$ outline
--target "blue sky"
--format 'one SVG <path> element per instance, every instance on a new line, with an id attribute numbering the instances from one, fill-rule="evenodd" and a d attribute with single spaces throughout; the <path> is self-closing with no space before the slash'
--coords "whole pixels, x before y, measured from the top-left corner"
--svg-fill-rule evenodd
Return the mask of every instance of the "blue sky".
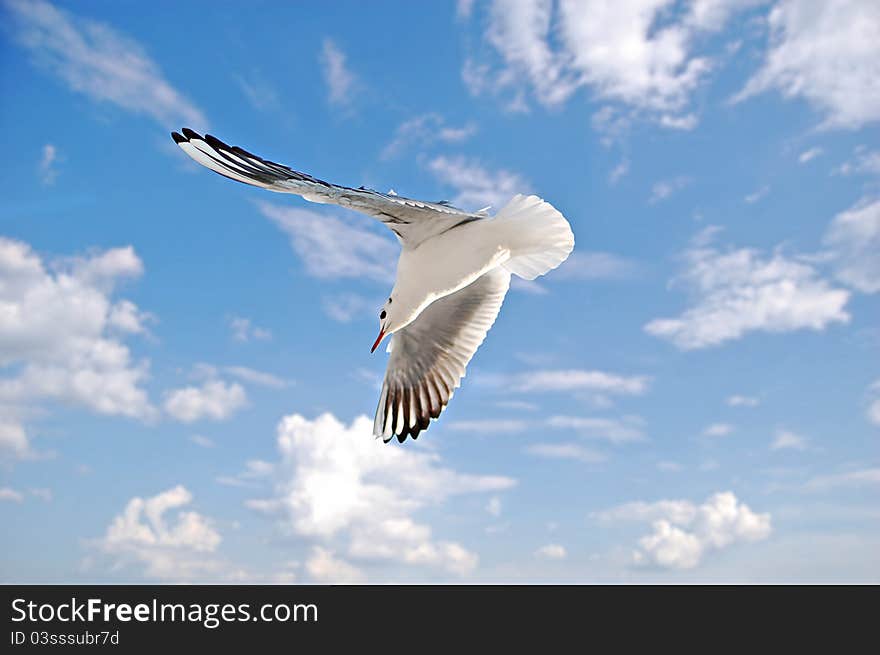
<path id="1" fill-rule="evenodd" d="M 867 0 L 627 0 L 614 3 L 537 1 L 304 5 L 110 2 L 49 3 L 7 0 L 2 7 L 0 132 L 7 158 L 0 184 L 0 515 L 5 525 L 0 577 L 5 582 L 238 581 L 508 582 L 879 581 L 880 277 L 880 8 Z M 502 205 L 516 192 L 538 193 L 566 215 L 576 235 L 576 251 L 562 267 L 533 283 L 517 282 L 447 412 L 416 442 L 382 445 L 369 434 L 386 354 L 369 355 L 379 308 L 391 287 L 398 246 L 384 227 L 363 216 L 234 184 L 192 164 L 168 136 L 186 125 L 328 180 L 477 208 Z"/>

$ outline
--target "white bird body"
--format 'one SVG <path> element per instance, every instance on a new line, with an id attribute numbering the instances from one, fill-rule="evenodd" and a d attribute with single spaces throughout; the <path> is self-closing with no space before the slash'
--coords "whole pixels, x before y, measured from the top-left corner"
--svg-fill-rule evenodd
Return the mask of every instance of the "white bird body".
<path id="1" fill-rule="evenodd" d="M 313 202 L 337 204 L 368 214 L 387 224 L 402 244 L 394 287 L 380 314 L 380 332 L 374 350 L 386 335 L 393 335 L 388 348 L 390 356 L 374 422 L 374 434 L 387 441 L 396 436 L 401 443 L 408 434 L 414 438 L 442 413 L 464 376 L 466 367 L 494 322 L 509 287 L 511 273 L 530 280 L 560 265 L 575 247 L 570 226 L 560 212 L 538 197 L 517 195 L 492 218 L 483 211 L 470 213 L 443 203 L 432 203 L 374 191 L 337 186 L 263 159 L 213 138 L 184 129 L 183 134 L 171 133 L 176 143 L 196 161 L 229 178 L 276 192 L 293 193 Z"/>

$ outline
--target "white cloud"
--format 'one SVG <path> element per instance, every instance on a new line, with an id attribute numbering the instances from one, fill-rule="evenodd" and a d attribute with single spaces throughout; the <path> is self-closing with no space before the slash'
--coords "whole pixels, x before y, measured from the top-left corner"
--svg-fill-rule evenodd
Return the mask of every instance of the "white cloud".
<path id="1" fill-rule="evenodd" d="M 767 538 L 771 531 L 771 519 L 769 514 L 756 514 L 746 505 L 739 501 L 732 492 L 722 492 L 711 495 L 703 504 L 696 505 L 686 500 L 663 500 L 652 503 L 640 502 L 629 503 L 601 512 L 596 517 L 603 521 L 627 520 L 652 523 L 652 532 L 639 540 L 639 548 L 633 552 L 633 562 L 638 565 L 648 565 L 676 569 L 687 569 L 696 567 L 707 553 L 725 548 L 740 542 L 756 542 Z"/>
<path id="2" fill-rule="evenodd" d="M 823 238 L 823 242 L 834 265 L 837 278 L 842 282 L 864 293 L 880 293 L 880 225 L 880 200 L 863 199 L 851 208 L 836 215 L 830 224 Z"/>
<path id="3" fill-rule="evenodd" d="M 621 419 L 596 418 L 591 417 L 552 416 L 547 420 L 547 424 L 552 427 L 565 430 L 572 430 L 584 437 L 608 441 L 613 444 L 617 444 L 646 441 L 642 428 L 643 422 L 638 417 L 625 417 Z"/>
<path id="4" fill-rule="evenodd" d="M 328 97 L 330 104 L 342 107 L 350 107 L 352 103 L 358 86 L 356 78 L 347 66 L 345 53 L 330 38 L 325 38 L 320 56 L 325 82 L 328 88 Z"/>
<path id="5" fill-rule="evenodd" d="M 684 256 L 687 267 L 679 279 L 689 288 L 695 300 L 694 305 L 677 318 L 663 318 L 650 321 L 644 328 L 649 334 L 670 340 L 680 349 L 689 350 L 715 346 L 729 340 L 737 339 L 752 331 L 777 333 L 805 329 L 820 331 L 833 323 L 847 323 L 851 317 L 844 309 L 850 295 L 847 291 L 834 288 L 809 265 L 787 257 L 777 250 L 768 259 L 752 248 L 722 251 L 706 243 L 707 237 L 701 237 Z"/>
<path id="6" fill-rule="evenodd" d="M 538 548 L 535 552 L 535 556 L 540 559 L 555 560 L 561 560 L 567 558 L 567 551 L 562 545 L 556 544 L 548 544 Z"/>
<path id="7" fill-rule="evenodd" d="M 6 501 L 7 502 L 12 502 L 21 503 L 24 499 L 24 495 L 20 492 L 16 490 L 9 487 L 2 487 L 0 490 L 0 502 Z"/>
<path id="8" fill-rule="evenodd" d="M 744 197 L 744 202 L 748 204 L 754 204 L 762 199 L 767 196 L 770 190 L 770 185 L 765 185 L 760 188 Z"/>
<path id="9" fill-rule="evenodd" d="M 55 166 L 59 158 L 58 152 L 56 146 L 47 143 L 43 146 L 41 158 L 39 164 L 39 169 L 42 183 L 47 186 L 51 186 L 57 177 L 58 172 Z"/>
<path id="10" fill-rule="evenodd" d="M 501 498 L 497 496 L 492 496 L 489 500 L 486 506 L 486 511 L 492 516 L 497 518 L 501 515 L 502 509 L 502 503 Z"/>
<path id="11" fill-rule="evenodd" d="M 239 366 L 227 366 L 222 368 L 224 372 L 243 381 L 254 385 L 277 389 L 285 388 L 289 385 L 288 381 L 275 375 L 247 367 Z"/>
<path id="12" fill-rule="evenodd" d="M 198 387 L 190 386 L 166 392 L 164 407 L 167 414 L 179 421 L 188 423 L 203 419 L 219 421 L 230 417 L 247 404 L 247 396 L 243 387 L 236 383 L 228 383 L 221 380 L 208 380 Z"/>
<path id="13" fill-rule="evenodd" d="M 144 266 L 131 247 L 113 249 L 89 255 L 46 262 L 24 242 L 0 238 L 0 364 L 6 375 L 0 378 L 0 447 L 22 456 L 28 453 L 28 439 L 21 421 L 36 403 L 47 400 L 85 407 L 98 413 L 148 419 L 156 413 L 141 385 L 147 375 L 147 362 L 133 363 L 129 349 L 121 340 L 127 335 L 144 332 L 143 322 L 148 318 L 127 300 L 115 301 L 111 297 L 120 280 L 141 276 Z"/>
<path id="14" fill-rule="evenodd" d="M 870 401 L 866 413 L 866 415 L 870 423 L 880 427 L 880 378 L 869 387 Z"/>
<path id="15" fill-rule="evenodd" d="M 241 342 L 248 342 L 254 340 L 264 341 L 272 339 L 272 334 L 270 330 L 254 325 L 251 319 L 245 317 L 233 316 L 229 318 L 229 326 L 234 339 Z"/>
<path id="16" fill-rule="evenodd" d="M 608 178 L 609 182 L 613 185 L 628 174 L 630 165 L 628 160 L 622 160 L 610 171 Z"/>
<path id="17" fill-rule="evenodd" d="M 732 407 L 754 407 L 760 405 L 760 399 L 756 397 L 741 395 L 731 395 L 726 400 L 726 404 Z"/>
<path id="18" fill-rule="evenodd" d="M 237 75 L 234 76 L 235 81 L 250 104 L 259 111 L 275 110 L 280 108 L 280 103 L 277 90 L 259 74 L 256 73 L 249 76 Z"/>
<path id="19" fill-rule="evenodd" d="M 279 226 L 290 238 L 293 249 L 302 260 L 307 273 L 311 276 L 324 279 L 343 278 L 366 278 L 381 282 L 393 281 L 395 268 L 399 249 L 389 236 L 380 235 L 366 227 L 365 221 L 370 220 L 361 215 L 351 218 L 291 207 L 283 207 L 261 202 L 259 206 L 261 212 Z"/>
<path id="20" fill-rule="evenodd" d="M 459 575 L 469 573 L 477 564 L 477 556 L 455 542 L 434 541 L 431 526 L 417 521 L 416 514 L 423 508 L 440 504 L 453 495 L 497 491 L 512 487 L 516 481 L 506 477 L 463 474 L 442 466 L 436 454 L 384 445 L 372 437 L 372 421 L 362 415 L 346 426 L 329 413 L 312 420 L 296 414 L 283 418 L 278 428 L 278 446 L 281 458 L 274 470 L 275 493 L 271 498 L 249 501 L 250 508 L 282 515 L 285 526 L 300 537 L 314 541 L 323 550 L 316 562 L 337 562 L 329 549 L 332 545 L 344 549 L 346 558 L 357 561 L 386 560 L 416 566 L 431 566 Z M 325 569 L 338 570 L 329 564 Z"/>
<path id="21" fill-rule="evenodd" d="M 454 431 L 467 432 L 475 434 L 509 434 L 521 432 L 527 428 L 527 422 L 515 419 L 479 419 L 477 420 L 464 420 L 454 421 L 447 423 L 446 428 Z"/>
<path id="22" fill-rule="evenodd" d="M 203 448 L 212 448 L 216 445 L 213 440 L 203 435 L 196 434 L 190 437 L 190 441 L 199 446 Z"/>
<path id="23" fill-rule="evenodd" d="M 344 560 L 336 557 L 333 552 L 319 546 L 314 546 L 311 555 L 306 563 L 306 571 L 316 582 L 326 584 L 355 584 L 364 582 L 366 578 L 363 572 Z"/>
<path id="24" fill-rule="evenodd" d="M 693 180 L 687 176 L 679 176 L 665 180 L 659 181 L 652 186 L 651 194 L 649 198 L 649 203 L 653 204 L 667 199 L 674 194 L 690 185 Z"/>
<path id="25" fill-rule="evenodd" d="M 457 194 L 451 199 L 453 204 L 468 210 L 477 210 L 490 206 L 496 210 L 500 209 L 516 194 L 529 192 L 530 186 L 520 175 L 506 170 L 490 171 L 477 161 L 460 156 L 453 157 L 439 156 L 428 162 L 428 169 L 443 183 L 454 188 Z"/>
<path id="26" fill-rule="evenodd" d="M 40 0 L 7 0 L 5 4 L 13 16 L 16 40 L 30 52 L 35 63 L 62 79 L 71 90 L 85 95 L 98 102 L 110 103 L 129 111 L 151 117 L 164 127 L 181 123 L 201 128 L 207 127 L 207 122 L 201 111 L 166 80 L 160 68 L 137 42 L 104 23 L 80 17 Z"/>
<path id="27" fill-rule="evenodd" d="M 807 447 L 807 440 L 802 436 L 790 431 L 779 429 L 776 433 L 770 447 L 771 450 L 781 450 L 785 449 L 794 450 L 805 450 Z"/>
<path id="28" fill-rule="evenodd" d="M 95 547 L 115 560 L 117 566 L 132 565 L 142 566 L 147 577 L 176 581 L 189 581 L 209 574 L 213 576 L 220 570 L 220 563 L 212 556 L 222 539 L 209 519 L 194 511 L 182 509 L 192 503 L 192 494 L 184 487 L 179 485 L 149 498 L 135 497 L 128 502 L 123 512 L 114 518 L 103 537 L 95 542 Z M 169 521 L 167 515 L 176 510 L 176 515 Z"/>
<path id="29" fill-rule="evenodd" d="M 585 447 L 576 443 L 535 443 L 526 447 L 525 452 L 531 455 L 547 459 L 568 459 L 590 464 L 603 462 L 607 459 L 605 455 Z"/>
<path id="30" fill-rule="evenodd" d="M 435 113 L 428 113 L 413 118 L 402 123 L 396 130 L 391 142 L 384 148 L 381 154 L 381 159 L 390 159 L 399 156 L 409 148 L 426 147 L 436 143 L 459 143 L 465 141 L 476 133 L 478 127 L 473 123 L 468 123 L 459 127 L 449 126 L 443 116 Z"/>
<path id="31" fill-rule="evenodd" d="M 868 150 L 865 146 L 861 145 L 855 148 L 853 160 L 845 162 L 833 171 L 835 174 L 847 176 L 856 174 L 863 175 L 880 175 L 880 151 L 874 151 Z"/>
<path id="32" fill-rule="evenodd" d="M 798 162 L 801 164 L 807 163 L 818 157 L 823 153 L 823 149 L 820 147 L 813 147 L 801 153 L 798 158 Z"/>
<path id="33" fill-rule="evenodd" d="M 499 387 L 518 392 L 553 392 L 596 391 L 610 394 L 631 395 L 641 395 L 647 390 L 650 378 L 646 376 L 626 376 L 595 370 L 573 369 L 543 369 L 508 375 L 488 376 L 482 378 Z"/>
<path id="34" fill-rule="evenodd" d="M 771 89 L 776 89 L 788 98 L 803 98 L 825 115 L 824 127 L 855 129 L 880 118 L 880 40 L 876 36 L 880 30 L 880 7 L 874 2 L 859 0 L 780 0 L 769 13 L 770 45 L 763 65 L 734 99 L 738 101 Z"/>
<path id="35" fill-rule="evenodd" d="M 715 423 L 708 426 L 703 430 L 702 435 L 710 437 L 721 437 L 726 436 L 732 433 L 734 429 L 732 425 L 724 423 Z"/>
<path id="36" fill-rule="evenodd" d="M 681 472 L 683 469 L 682 465 L 678 463 L 673 461 L 664 460 L 660 461 L 656 464 L 657 469 L 663 472 L 674 473 Z"/>
<path id="37" fill-rule="evenodd" d="M 712 60 L 694 53 L 702 35 L 720 30 L 732 14 L 757 2 L 746 0 L 704 0 L 692 3 L 685 11 L 676 12 L 674 0 L 629 0 L 612 3 L 595 0 L 495 0 L 491 5 L 486 39 L 499 55 L 501 63 L 497 65 L 469 60 L 463 74 L 473 94 L 487 91 L 512 95 L 515 105 L 524 105 L 524 90 L 531 89 L 538 101 L 547 106 L 561 105 L 580 88 L 589 88 L 594 98 L 619 103 L 653 116 L 663 125 L 676 129 L 692 129 L 697 118 L 686 109 L 691 95 L 712 67 Z"/>

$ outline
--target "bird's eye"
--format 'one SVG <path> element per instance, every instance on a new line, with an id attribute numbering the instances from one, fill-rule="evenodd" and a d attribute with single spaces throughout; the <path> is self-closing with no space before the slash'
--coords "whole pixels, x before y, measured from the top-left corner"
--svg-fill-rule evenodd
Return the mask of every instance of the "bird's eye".
<path id="1" fill-rule="evenodd" d="M 389 297 L 388 302 L 390 304 L 392 303 L 392 299 L 393 298 Z"/>
<path id="2" fill-rule="evenodd" d="M 386 311 L 384 309 L 380 314 L 380 319 L 385 319 L 387 315 Z"/>

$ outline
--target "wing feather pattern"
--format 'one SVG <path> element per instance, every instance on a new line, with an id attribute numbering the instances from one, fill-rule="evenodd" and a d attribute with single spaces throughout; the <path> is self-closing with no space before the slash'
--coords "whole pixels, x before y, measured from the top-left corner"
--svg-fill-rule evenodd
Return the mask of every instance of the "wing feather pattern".
<path id="1" fill-rule="evenodd" d="M 420 432 L 427 429 L 432 419 L 438 418 L 451 399 L 470 361 L 497 317 L 510 284 L 510 274 L 501 267 L 491 270 L 463 289 L 437 300 L 423 310 L 416 320 L 392 336 L 391 351 L 374 422 L 374 434 L 388 443 L 394 436 L 402 443 L 408 435 L 417 438 Z"/>
<path id="2" fill-rule="evenodd" d="M 385 194 L 362 187 L 357 189 L 333 184 L 255 155 L 237 146 L 231 146 L 210 135 L 202 136 L 187 127 L 181 133 L 173 132 L 171 137 L 192 159 L 221 175 L 240 182 L 275 192 L 296 194 L 312 202 L 338 205 L 364 213 L 383 222 L 404 242 L 413 247 L 425 239 L 467 222 L 487 217 L 484 211 L 472 213 L 454 207 L 445 202 L 427 202 L 390 194 Z"/>

